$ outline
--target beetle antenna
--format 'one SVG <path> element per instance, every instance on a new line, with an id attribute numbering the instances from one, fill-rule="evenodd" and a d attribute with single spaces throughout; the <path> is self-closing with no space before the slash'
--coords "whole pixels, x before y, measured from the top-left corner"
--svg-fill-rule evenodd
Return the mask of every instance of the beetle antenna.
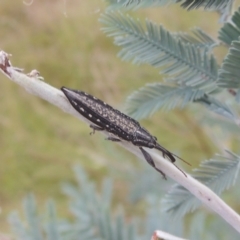
<path id="1" fill-rule="evenodd" d="M 185 177 L 187 177 L 186 173 L 176 165 L 173 163 L 172 163 L 179 171 L 183 173 Z"/>
<path id="2" fill-rule="evenodd" d="M 163 153 L 163 157 L 165 155 L 167 155 L 172 163 L 174 163 L 176 161 L 175 157 L 182 161 L 188 165 L 191 166 L 191 164 L 180 157 L 170 152 L 165 148 L 161 146 L 161 145 L 157 143 L 155 148 L 159 150 Z"/>

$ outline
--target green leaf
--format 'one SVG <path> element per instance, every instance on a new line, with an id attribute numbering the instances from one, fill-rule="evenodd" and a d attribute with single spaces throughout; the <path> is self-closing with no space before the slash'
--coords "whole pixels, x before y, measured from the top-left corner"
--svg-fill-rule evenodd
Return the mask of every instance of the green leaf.
<path id="1" fill-rule="evenodd" d="M 208 52 L 208 48 L 198 48 L 193 45 L 195 44 L 187 44 L 166 30 L 162 27 L 148 21 L 146 21 L 146 32 L 140 22 L 135 20 L 128 16 L 125 16 L 119 13 L 106 13 L 99 19 L 105 26 L 103 29 L 108 35 L 114 37 L 114 41 L 116 45 L 121 46 L 122 49 L 119 53 L 119 57 L 124 60 L 131 61 L 136 64 L 149 64 L 157 68 L 161 68 L 161 73 L 166 74 L 168 78 L 173 81 L 188 86 L 201 87 L 208 84 L 216 87 L 217 73 L 218 67 L 214 56 Z"/>
<path id="2" fill-rule="evenodd" d="M 225 7 L 224 5 L 220 8 L 217 10 L 220 15 L 219 23 L 221 23 L 221 24 L 226 22 L 230 19 L 229 18 L 232 14 L 232 12 L 234 0 L 229 0 L 227 1 Z"/>
<path id="3" fill-rule="evenodd" d="M 191 34 L 183 32 L 176 33 L 175 36 L 179 38 L 186 43 L 189 43 L 195 46 L 196 47 L 207 48 L 210 50 L 218 44 L 216 41 L 205 32 L 201 29 L 196 27 L 190 31 L 193 33 Z"/>
<path id="4" fill-rule="evenodd" d="M 24 200 L 24 205 L 26 218 L 29 226 L 29 232 L 31 237 L 36 240 L 41 240 L 45 239 L 43 237 L 40 220 L 38 215 L 37 213 L 37 209 L 35 199 L 32 193 Z"/>
<path id="5" fill-rule="evenodd" d="M 236 119 L 236 115 L 233 112 L 230 107 L 223 102 L 218 101 L 217 99 L 212 97 L 208 95 L 205 95 L 201 98 L 194 101 L 200 103 L 203 105 L 211 111 L 217 113 L 217 114 L 229 119 L 233 121 L 237 120 Z"/>
<path id="6" fill-rule="evenodd" d="M 121 9 L 130 10 L 135 10 L 141 8 L 155 7 L 160 6 L 172 4 L 177 2 L 177 0 L 105 0 L 107 1 L 109 5 L 108 9 L 111 10 Z"/>
<path id="7" fill-rule="evenodd" d="M 29 234 L 29 233 L 25 227 L 23 222 L 21 222 L 19 215 L 17 212 L 12 212 L 8 217 L 8 222 L 10 223 L 12 231 L 15 235 L 17 240 L 32 240 L 32 239 Z"/>
<path id="8" fill-rule="evenodd" d="M 64 184 L 63 188 L 64 192 L 71 198 L 70 208 L 72 212 L 76 218 L 73 224 L 75 231 L 71 230 L 72 233 L 71 236 L 74 239 L 80 236 L 84 240 L 94 239 L 109 240 L 115 239 L 122 240 L 136 240 L 140 237 L 135 229 L 134 225 L 130 223 L 126 224 L 125 217 L 123 212 L 116 214 L 115 217 L 112 217 L 110 211 L 112 203 L 111 198 L 111 193 L 112 189 L 110 180 L 106 180 L 103 182 L 102 193 L 97 193 L 95 185 L 89 179 L 86 173 L 78 166 L 74 168 L 78 184 L 76 187 L 71 184 Z"/>
<path id="9" fill-rule="evenodd" d="M 164 85 L 160 83 L 154 83 L 152 84 L 148 84 L 144 87 L 139 90 L 134 92 L 127 98 L 126 107 L 126 112 L 134 118 L 139 119 L 147 117 L 151 115 L 157 111 L 161 108 L 165 108 L 165 109 L 169 110 L 173 109 L 177 107 L 181 108 L 185 107 L 187 103 L 197 100 L 204 96 L 204 91 L 191 87 L 173 87 Z"/>
<path id="10" fill-rule="evenodd" d="M 207 220 L 206 217 L 207 219 L 206 213 L 202 211 L 201 211 L 194 213 L 193 219 L 191 219 L 190 224 L 191 227 L 190 228 L 189 239 L 194 239 L 196 240 L 207 239 L 203 237 L 206 235 L 207 223 L 206 225 Z"/>
<path id="11" fill-rule="evenodd" d="M 208 10 L 221 10 L 227 8 L 227 6 L 231 4 L 233 0 L 210 0 L 212 1 L 206 0 L 106 0 L 110 6 L 109 7 L 110 10 L 120 9 L 124 9 L 129 10 L 131 9 L 135 10 L 141 8 L 154 7 L 167 5 L 172 4 L 179 2 L 180 2 L 182 7 L 191 10 L 193 9 L 202 7 Z"/>
<path id="12" fill-rule="evenodd" d="M 220 194 L 234 184 L 238 175 L 240 166 L 240 156 L 237 155 L 227 150 L 229 157 L 223 156 L 216 156 L 216 158 L 201 163 L 199 168 L 194 170 L 193 178 L 194 177 L 214 191 L 215 193 Z M 197 209 L 201 204 L 201 202 L 185 188 L 178 184 L 176 184 L 166 196 L 163 200 L 164 207 L 167 212 L 177 218 L 183 217 L 186 213 L 191 212 Z"/>
<path id="13" fill-rule="evenodd" d="M 239 78 L 240 74 L 240 70 L 239 66 L 240 62 L 240 41 L 233 41 L 228 53 L 224 59 L 223 62 L 221 69 L 219 71 L 219 78 L 217 83 L 219 87 L 226 88 L 240 88 L 240 80 Z"/>
<path id="14" fill-rule="evenodd" d="M 65 193 L 70 197 L 70 208 L 75 217 L 71 222 L 71 223 L 66 220 L 59 220 L 58 221 L 54 203 L 52 201 L 48 202 L 47 209 L 47 218 L 40 218 L 36 205 L 33 195 L 31 195 L 27 198 L 24 201 L 26 220 L 21 221 L 16 213 L 12 213 L 9 219 L 17 240 L 34 240 L 38 239 L 55 240 L 73 240 L 77 239 L 86 240 L 142 240 L 141 236 L 135 228 L 140 226 L 135 220 L 127 221 L 123 210 L 112 216 L 111 212 L 112 198 L 111 200 L 112 182 L 108 179 L 104 180 L 102 186 L 102 192 L 98 192 L 95 185 L 89 178 L 85 171 L 80 166 L 75 166 L 74 169 L 77 181 L 77 186 L 70 184 L 64 184 L 63 188 Z"/>
<path id="15" fill-rule="evenodd" d="M 61 240 L 60 232 L 58 230 L 58 226 L 56 213 L 55 206 L 53 202 L 54 201 L 49 201 L 47 205 L 47 211 L 49 215 L 49 219 L 48 224 L 47 222 L 45 229 L 46 227 L 46 235 L 48 240 Z"/>
<path id="16" fill-rule="evenodd" d="M 218 38 L 224 43 L 228 45 L 231 45 L 232 41 L 237 41 L 240 35 L 240 8 L 238 8 L 238 10 L 234 13 L 229 21 L 230 22 L 225 23 L 219 31 L 218 34 L 219 34 Z"/>
<path id="17" fill-rule="evenodd" d="M 144 228 L 146 228 L 146 233 L 144 238 L 142 239 L 149 239 L 149 236 L 151 236 L 155 230 L 160 228 L 163 231 L 167 232 L 176 236 L 183 236 L 184 234 L 184 221 L 179 221 L 175 224 L 173 224 L 173 220 L 169 214 L 165 212 L 162 211 L 161 202 L 161 198 L 156 191 L 156 195 L 148 195 L 147 198 L 148 207 L 147 216 L 146 220 L 144 224 Z M 167 188 L 165 188 L 165 192 Z M 159 184 L 154 184 L 157 185 Z"/>
<path id="18" fill-rule="evenodd" d="M 27 198 L 25 198 L 23 202 L 24 204 L 24 212 L 25 214 L 26 220 L 23 224 L 20 219 L 17 213 L 11 213 L 9 216 L 9 221 L 11 225 L 13 231 L 16 236 L 16 240 L 43 240 L 43 231 L 42 233 L 43 228 L 41 224 L 40 218 L 38 215 L 34 196 L 30 193 Z"/>
<path id="19" fill-rule="evenodd" d="M 128 199 L 132 204 L 136 204 L 137 202 L 145 200 L 147 195 L 147 199 L 150 196 L 155 196 L 158 200 L 165 194 L 166 190 L 170 188 L 173 182 L 168 179 L 168 181 L 161 181 L 163 180 L 161 175 L 156 171 L 152 171 L 152 167 L 144 161 L 140 161 L 140 169 L 134 169 L 136 170 L 131 172 L 129 183 L 130 181 L 131 183 L 131 187 L 129 193 Z M 161 186 L 158 185 L 157 182 L 161 182 Z M 156 207 L 155 205 L 155 209 L 156 211 Z M 153 210 L 148 210 L 150 211 L 154 210 L 152 209 Z M 141 178 L 138 177 L 141 176 Z M 159 213 L 158 216 L 159 218 Z"/>
<path id="20" fill-rule="evenodd" d="M 202 7 L 209 10 L 218 10 L 224 8 L 229 4 L 232 3 L 232 0 L 178 0 L 178 2 L 181 2 L 181 6 L 184 8 L 188 8 L 186 9 L 191 10 L 193 9 Z"/>

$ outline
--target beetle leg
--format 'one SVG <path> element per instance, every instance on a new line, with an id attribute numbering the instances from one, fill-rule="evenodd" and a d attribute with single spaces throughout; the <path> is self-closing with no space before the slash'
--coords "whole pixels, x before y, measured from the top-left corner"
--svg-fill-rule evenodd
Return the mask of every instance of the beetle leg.
<path id="1" fill-rule="evenodd" d="M 144 156 L 144 157 L 148 163 L 160 173 L 161 173 L 161 174 L 166 181 L 167 179 L 165 173 L 160 170 L 157 168 L 156 167 L 152 158 L 148 152 L 146 151 L 141 147 L 139 147 L 139 148 Z"/>
<path id="2" fill-rule="evenodd" d="M 116 142 L 122 141 L 118 138 L 114 137 L 107 137 L 106 140 L 108 140 Z"/>
<path id="3" fill-rule="evenodd" d="M 122 140 L 118 138 L 114 135 L 112 134 L 108 134 L 110 135 L 105 139 L 108 140 L 116 142 L 120 142 Z"/>
<path id="4" fill-rule="evenodd" d="M 90 135 L 94 134 L 96 130 L 97 131 L 103 131 L 104 129 L 104 128 L 94 125 L 90 125 L 90 128 L 94 129 L 93 130 L 91 133 L 90 131 Z"/>

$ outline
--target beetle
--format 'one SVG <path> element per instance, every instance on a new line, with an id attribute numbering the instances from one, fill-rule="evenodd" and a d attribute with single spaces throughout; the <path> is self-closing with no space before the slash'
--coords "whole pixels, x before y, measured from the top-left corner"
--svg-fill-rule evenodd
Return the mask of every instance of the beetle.
<path id="1" fill-rule="evenodd" d="M 140 125 L 137 121 L 116 109 L 107 104 L 99 99 L 85 92 L 78 90 L 70 89 L 63 86 L 61 89 L 75 110 L 79 113 L 90 122 L 90 127 L 94 130 L 89 134 L 93 134 L 97 131 L 106 131 L 109 133 L 108 140 L 115 141 L 117 142 L 123 140 L 130 142 L 139 148 L 147 162 L 159 172 L 160 172 L 165 179 L 167 179 L 165 175 L 161 170 L 157 169 L 152 158 L 149 153 L 142 148 L 144 147 L 152 149 L 154 148 L 160 150 L 165 158 L 166 157 L 177 167 L 174 163 L 176 161 L 175 157 L 180 158 L 169 151 L 159 144 L 156 137 L 151 135 L 147 130 Z M 187 175 L 183 173 L 185 176 Z"/>

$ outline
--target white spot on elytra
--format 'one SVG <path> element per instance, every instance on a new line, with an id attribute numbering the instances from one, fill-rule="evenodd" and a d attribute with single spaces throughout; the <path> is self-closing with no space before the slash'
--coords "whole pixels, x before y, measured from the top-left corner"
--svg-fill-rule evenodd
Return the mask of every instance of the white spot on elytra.
<path id="1" fill-rule="evenodd" d="M 107 129 L 109 126 L 110 125 L 106 125 Z"/>
<path id="2" fill-rule="evenodd" d="M 90 119 L 92 116 L 90 113 L 89 115 Z"/>
<path id="3" fill-rule="evenodd" d="M 85 92 L 84 93 L 86 95 L 90 95 Z"/>
<path id="4" fill-rule="evenodd" d="M 72 102 L 75 106 L 76 105 L 78 104 L 76 102 L 72 100 Z"/>
<path id="5" fill-rule="evenodd" d="M 97 122 L 100 122 L 100 119 L 97 119 Z"/>
<path id="6" fill-rule="evenodd" d="M 84 109 L 82 108 L 79 109 L 83 112 L 84 112 Z"/>

